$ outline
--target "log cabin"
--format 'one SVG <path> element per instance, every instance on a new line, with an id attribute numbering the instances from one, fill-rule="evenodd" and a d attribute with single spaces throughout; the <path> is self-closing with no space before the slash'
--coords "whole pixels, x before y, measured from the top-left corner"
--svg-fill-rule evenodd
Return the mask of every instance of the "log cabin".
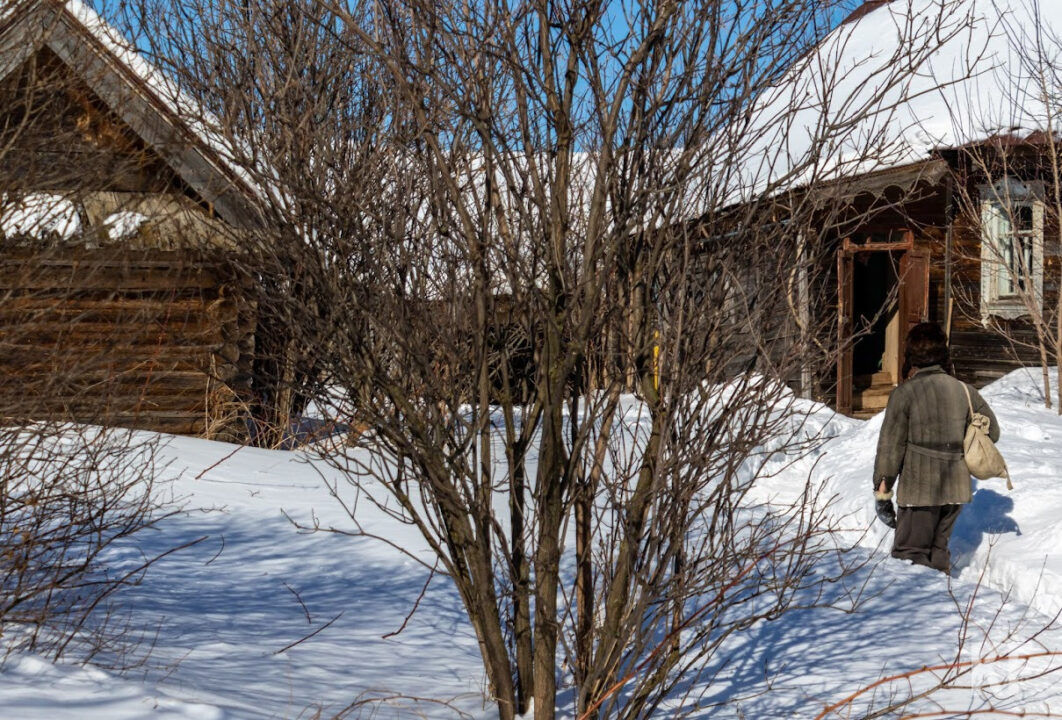
<path id="1" fill-rule="evenodd" d="M 254 187 L 226 162 L 224 149 L 199 126 L 190 105 L 79 0 L 25 0 L 6 4 L 0 15 L 0 288 L 0 415 L 5 421 L 64 420 L 227 438 L 240 436 L 256 327 L 254 287 L 239 251 L 239 233 L 256 223 Z"/>
<path id="2" fill-rule="evenodd" d="M 842 413 L 866 416 L 883 408 L 892 389 L 903 379 L 904 338 L 909 327 L 926 319 L 948 329 L 955 375 L 980 387 L 1018 367 L 1056 364 L 1049 340 L 1059 334 L 1060 234 L 1059 170 L 1062 157 L 1058 127 L 1057 77 L 1053 59 L 1058 56 L 1062 9 L 1058 3 L 996 3 L 868 0 L 801 62 L 762 106 L 780 129 L 763 131 L 764 145 L 783 149 L 768 164 L 779 174 L 796 169 L 819 180 L 795 188 L 796 193 L 824 196 L 845 207 L 826 238 L 825 260 L 814 270 L 826 280 L 821 304 L 803 297 L 804 312 L 832 318 L 831 354 L 816 379 L 799 381 L 803 394 L 830 402 Z"/>

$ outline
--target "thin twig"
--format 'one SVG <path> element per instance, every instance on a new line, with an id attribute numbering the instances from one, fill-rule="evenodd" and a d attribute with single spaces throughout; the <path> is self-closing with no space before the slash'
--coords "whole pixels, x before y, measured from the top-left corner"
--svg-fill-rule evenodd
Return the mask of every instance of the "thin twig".
<path id="1" fill-rule="evenodd" d="M 234 456 L 238 452 L 248 445 L 238 445 L 235 449 L 198 473 L 194 479 L 197 480 L 201 479 L 206 473 L 214 469 Z"/>
<path id="2" fill-rule="evenodd" d="M 924 666 L 917 669 L 881 678 L 861 688 L 835 704 L 827 706 L 816 716 L 814 720 L 824 720 L 828 714 L 833 712 L 852 703 L 858 697 L 870 691 L 899 680 L 909 679 L 921 674 L 955 670 L 960 668 L 991 664 L 1006 661 L 1027 661 L 1039 658 L 1062 656 L 1062 652 L 1054 651 L 1043 651 L 1019 655 L 1008 655 L 1004 654 L 995 656 L 931 666 Z M 904 717 L 930 717 L 933 715 L 910 715 Z"/>
<path id="3" fill-rule="evenodd" d="M 384 639 L 396 636 L 402 632 L 406 627 L 408 623 L 417 610 L 426 593 L 429 585 L 435 574 L 438 563 L 436 560 L 436 565 L 431 570 L 428 577 L 415 602 L 412 608 L 403 621 L 400 627 L 395 631 L 386 634 L 380 637 Z"/>
<path id="4" fill-rule="evenodd" d="M 282 653 L 310 639 L 330 626 L 342 616 L 346 611 L 342 611 L 322 626 L 316 630 L 279 650 L 272 653 L 274 656 Z"/>
<path id="5" fill-rule="evenodd" d="M 312 620 L 310 612 L 297 591 L 286 582 L 282 584 L 293 594 L 303 610 L 309 624 L 312 624 Z"/>

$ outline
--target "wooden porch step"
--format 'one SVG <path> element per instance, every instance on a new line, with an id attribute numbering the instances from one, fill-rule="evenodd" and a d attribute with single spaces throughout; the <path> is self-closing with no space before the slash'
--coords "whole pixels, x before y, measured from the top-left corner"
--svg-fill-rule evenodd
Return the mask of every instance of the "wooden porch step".
<path id="1" fill-rule="evenodd" d="M 879 371 L 871 375 L 859 375 L 854 377 L 854 387 L 868 389 L 883 386 L 892 387 L 894 382 L 892 374 L 886 371 Z"/>
<path id="2" fill-rule="evenodd" d="M 877 411 L 886 407 L 890 395 L 894 387 L 890 382 L 887 384 L 878 384 L 853 393 L 853 410 L 866 410 Z"/>

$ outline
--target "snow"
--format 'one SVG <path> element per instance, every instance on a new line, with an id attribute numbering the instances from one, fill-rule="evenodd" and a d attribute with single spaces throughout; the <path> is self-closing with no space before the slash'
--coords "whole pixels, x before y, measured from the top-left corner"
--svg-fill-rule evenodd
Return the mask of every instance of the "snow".
<path id="1" fill-rule="evenodd" d="M 16 198 L 0 198 L 0 232 L 7 237 L 15 237 L 24 236 L 39 239 L 47 238 L 54 235 L 63 240 L 68 240 L 77 234 L 81 229 L 80 217 L 74 204 L 68 199 L 62 196 L 43 192 L 32 192 Z"/>
<path id="2" fill-rule="evenodd" d="M 127 210 L 122 210 L 108 215 L 104 220 L 103 224 L 107 231 L 108 236 L 112 241 L 123 240 L 135 236 L 143 224 L 148 221 L 148 217 L 138 212 Z"/>
<path id="3" fill-rule="evenodd" d="M 1059 110 L 1044 104 L 1044 95 L 1054 91 L 1055 76 L 1048 75 L 1045 94 L 1029 61 L 1040 56 L 1053 67 L 1062 47 L 1062 3 L 1027 0 L 895 0 L 835 29 L 776 86 L 761 99 L 743 136 L 750 140 L 742 186 L 753 193 L 777 185 L 798 186 L 926 161 L 934 149 L 956 147 L 1000 134 L 1024 136 L 1049 127 L 1048 118 Z"/>
<path id="4" fill-rule="evenodd" d="M 152 647 L 144 664 L 125 671 L 53 662 L 25 652 L 9 656 L 0 673 L 0 715 L 26 720 L 144 718 L 225 719 L 332 717 L 357 702 L 375 699 L 382 704 L 363 708 L 365 718 L 492 718 L 476 641 L 451 584 L 429 573 L 430 553 L 416 533 L 362 501 L 356 511 L 363 528 L 409 549 L 409 556 L 376 539 L 300 531 L 292 522 L 352 527 L 328 487 L 332 481 L 348 503 L 358 499 L 333 471 L 306 453 L 243 448 L 194 438 L 167 437 L 160 464 L 162 491 L 182 500 L 185 510 L 113 553 L 116 566 L 200 537 L 202 542 L 160 560 L 141 583 L 123 595 L 132 625 L 147 630 L 142 649 Z M 874 520 L 870 478 L 881 415 L 864 422 L 839 416 L 823 406 L 801 401 L 808 435 L 821 431 L 830 438 L 805 458 L 773 457 L 752 502 L 798 493 L 807 477 L 824 488 L 853 548 L 836 560 L 858 568 L 844 581 L 821 588 L 836 607 L 792 611 L 735 635 L 689 684 L 691 697 L 730 704 L 700 709 L 694 717 L 810 717 L 880 677 L 954 661 L 963 632 L 970 636 L 958 658 L 964 663 L 1006 652 L 1062 651 L 1062 631 L 1050 628 L 1030 645 L 1021 644 L 1062 607 L 1062 494 L 1056 471 L 1062 464 L 1062 416 L 1043 407 L 1039 372 L 1021 369 L 982 390 L 1004 429 L 999 445 L 1011 469 L 1016 489 L 1008 493 L 1002 480 L 979 481 L 973 501 L 964 508 L 953 537 L 954 570 L 951 577 L 888 558 L 890 531 Z M 1051 674 L 998 689 L 991 702 L 968 688 L 937 696 L 947 707 L 1037 710 L 1062 703 Z M 1034 673 L 1035 664 L 984 662 L 970 666 L 970 678 L 979 684 Z M 907 688 L 902 683 L 877 690 L 875 702 Z M 923 672 L 912 679 L 916 689 L 930 677 Z M 963 624 L 963 610 L 971 607 L 969 625 Z"/>

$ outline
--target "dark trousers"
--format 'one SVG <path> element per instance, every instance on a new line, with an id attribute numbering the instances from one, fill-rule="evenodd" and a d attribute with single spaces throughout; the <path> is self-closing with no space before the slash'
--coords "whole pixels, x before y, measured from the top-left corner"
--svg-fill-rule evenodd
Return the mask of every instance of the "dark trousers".
<path id="1" fill-rule="evenodd" d="M 892 556 L 937 569 L 947 573 L 950 568 L 950 553 L 948 549 L 949 538 L 962 506 L 957 504 L 947 505 L 912 507 L 897 507 L 897 526 L 895 530 Z"/>

